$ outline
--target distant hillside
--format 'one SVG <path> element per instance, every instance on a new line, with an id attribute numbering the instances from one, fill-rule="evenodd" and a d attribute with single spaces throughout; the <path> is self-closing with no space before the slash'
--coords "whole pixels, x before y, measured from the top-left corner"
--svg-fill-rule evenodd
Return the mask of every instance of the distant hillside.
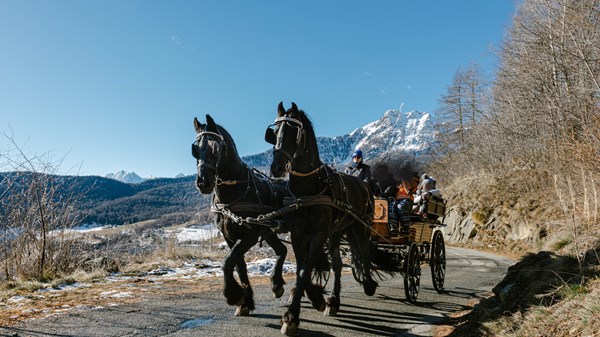
<path id="1" fill-rule="evenodd" d="M 57 187 L 56 198 L 62 198 L 69 195 L 82 196 L 76 206 L 82 217 L 81 223 L 95 223 L 118 225 L 163 217 L 171 214 L 184 221 L 209 205 L 210 196 L 201 195 L 196 189 L 194 185 L 195 176 L 187 176 L 179 178 L 162 178 L 148 180 L 138 184 L 127 184 L 112 179 L 95 176 L 45 176 L 47 183 Z M 16 173 L 0 173 L 0 181 L 14 181 L 14 184 L 0 184 L 0 195 L 7 196 L 12 193 L 22 193 L 36 174 L 30 173 Z M 0 216 L 3 211 L 0 206 Z"/>
<path id="2" fill-rule="evenodd" d="M 170 214 L 176 214 L 184 219 L 209 206 L 210 196 L 201 195 L 194 186 L 195 177 L 189 176 L 182 178 L 164 178 L 148 180 L 140 184 L 134 186 L 135 194 L 121 198 L 105 201 L 90 209 L 88 214 L 83 222 L 89 223 L 94 222 L 104 224 L 113 224 L 117 225 L 158 218 Z"/>

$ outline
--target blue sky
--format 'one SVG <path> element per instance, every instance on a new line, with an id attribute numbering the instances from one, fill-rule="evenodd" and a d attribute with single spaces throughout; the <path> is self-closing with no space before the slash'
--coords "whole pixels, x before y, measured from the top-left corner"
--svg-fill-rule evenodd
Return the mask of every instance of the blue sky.
<path id="1" fill-rule="evenodd" d="M 14 134 L 17 141 L 30 153 L 48 153 L 55 158 L 65 158 L 60 170 L 66 174 L 100 175 L 121 170 L 134 171 L 142 176 L 170 176 L 195 173 L 195 162 L 190 153 L 190 145 L 194 139 L 193 118 L 209 114 L 232 134 L 242 156 L 269 149 L 263 138 L 264 130 L 274 119 L 278 102 L 283 101 L 287 107 L 293 101 L 311 117 L 318 135 L 333 136 L 344 134 L 379 118 L 389 108 L 433 112 L 456 71 L 474 60 L 491 72 L 497 62 L 492 50 L 499 45 L 510 23 L 515 4 L 512 0 L 428 1 L 320 1 L 312 0 L 200 1 L 114 0 L 92 1 L 0 0 L 0 132 Z M 2 136 L 0 146 L 4 150 L 9 146 Z"/>

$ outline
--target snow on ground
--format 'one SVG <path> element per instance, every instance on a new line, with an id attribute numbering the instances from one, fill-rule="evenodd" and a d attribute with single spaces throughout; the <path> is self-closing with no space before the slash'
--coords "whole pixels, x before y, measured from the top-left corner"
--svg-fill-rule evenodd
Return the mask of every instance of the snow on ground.
<path id="1" fill-rule="evenodd" d="M 193 225 L 189 227 L 183 228 L 175 231 L 176 237 L 178 242 L 203 241 L 214 239 L 222 236 L 221 232 L 217 228 L 214 224 L 205 224 L 203 225 Z"/>
<path id="2" fill-rule="evenodd" d="M 90 223 L 92 224 L 82 224 L 82 225 L 70 228 L 69 230 L 74 232 L 85 233 L 95 231 L 99 231 L 106 228 L 112 227 L 113 226 L 102 225 L 94 223 Z"/>
<path id="3" fill-rule="evenodd" d="M 180 279 L 199 279 L 209 277 L 223 277 L 222 265 L 222 261 L 215 261 L 208 259 L 203 259 L 184 263 L 179 267 L 174 268 L 166 267 L 162 267 L 134 276 L 127 276 L 120 273 L 115 273 L 106 278 L 107 283 L 114 283 L 127 280 L 144 278 L 153 281 Z M 214 224 L 205 224 L 203 225 L 194 225 L 173 231 L 167 231 L 166 235 L 175 235 L 179 242 L 185 242 L 204 241 L 223 237 Z M 276 258 L 264 258 L 251 261 L 247 261 L 247 268 L 250 276 L 270 276 L 275 266 Z M 90 287 L 90 284 L 82 283 L 78 283 L 59 285 L 54 287 L 46 283 L 43 288 L 35 291 L 42 294 L 51 292 L 68 291 L 80 288 Z M 111 290 L 100 294 L 100 297 L 109 298 L 125 298 L 135 296 L 130 292 L 122 292 Z M 85 232 L 96 231 L 108 227 L 94 224 L 90 224 L 72 228 L 71 231 Z M 286 260 L 283 267 L 283 273 L 296 273 L 296 265 Z M 7 303 L 18 304 L 29 299 L 22 296 L 15 296 L 7 299 Z M 224 245 L 224 242 L 220 241 L 214 245 L 220 246 Z"/>

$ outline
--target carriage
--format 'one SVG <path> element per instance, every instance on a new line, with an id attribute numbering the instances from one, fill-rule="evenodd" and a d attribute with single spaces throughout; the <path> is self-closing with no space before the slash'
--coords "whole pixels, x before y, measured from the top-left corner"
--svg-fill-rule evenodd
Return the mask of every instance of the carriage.
<path id="1" fill-rule="evenodd" d="M 437 292 L 442 293 L 445 279 L 446 263 L 445 245 L 441 229 L 446 226 L 443 222 L 446 208 L 446 201 L 440 197 L 432 196 L 425 204 L 425 217 L 414 214 L 404 220 L 408 223 L 394 231 L 390 230 L 395 224 L 391 223 L 389 215 L 390 200 L 382 198 L 375 198 L 375 206 L 370 235 L 371 242 L 378 250 L 393 254 L 396 261 L 396 269 L 404 276 L 404 286 L 406 298 L 411 302 L 416 302 L 419 290 L 422 264 L 429 264 L 434 288 Z M 323 287 L 328 283 L 330 272 L 330 262 L 326 259 L 321 259 L 312 274 L 312 282 Z M 353 275 L 356 281 L 360 283 L 360 277 L 353 268 L 354 264 L 347 241 L 343 240 L 342 254 L 349 260 Z M 327 244 L 323 249 L 327 251 Z"/>
<path id="2" fill-rule="evenodd" d="M 406 298 L 412 302 L 416 301 L 419 290 L 422 264 L 429 264 L 434 288 L 437 292 L 442 292 L 445 278 L 446 260 L 444 241 L 442 231 L 444 216 L 446 208 L 446 202 L 443 198 L 432 196 L 426 202 L 424 208 L 425 212 L 424 216 L 412 214 L 402 221 L 404 225 L 399 225 L 399 230 L 395 231 L 390 230 L 394 224 L 390 223 L 388 209 L 390 203 L 385 199 L 375 199 L 375 208 L 371 231 L 371 242 L 380 250 L 394 254 L 397 258 L 398 268 L 404 278 L 404 286 Z"/>

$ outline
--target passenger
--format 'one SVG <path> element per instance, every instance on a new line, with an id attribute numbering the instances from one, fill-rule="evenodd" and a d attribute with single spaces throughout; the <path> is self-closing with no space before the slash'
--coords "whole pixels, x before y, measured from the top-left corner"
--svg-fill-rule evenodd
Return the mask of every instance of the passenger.
<path id="1" fill-rule="evenodd" d="M 376 197 L 384 198 L 386 199 L 395 196 L 397 191 L 396 181 L 393 175 L 389 170 L 388 165 L 382 164 L 375 167 L 375 172 L 373 176 L 373 190 Z"/>
<path id="2" fill-rule="evenodd" d="M 408 179 L 403 179 L 398 186 L 396 197 L 396 201 L 393 208 L 396 213 L 401 233 L 408 234 L 408 230 L 410 226 L 410 215 L 411 215 L 414 202 L 414 195 L 416 192 L 417 186 L 419 183 L 418 176 L 413 177 Z"/>
<path id="3" fill-rule="evenodd" d="M 353 161 L 352 165 L 346 168 L 345 173 L 350 175 L 357 176 L 361 180 L 369 183 L 371 179 L 371 175 L 370 166 L 363 162 L 363 155 L 361 150 L 357 150 L 353 153 L 352 160 Z"/>
<path id="4" fill-rule="evenodd" d="M 426 201 L 432 196 L 441 197 L 441 192 L 436 187 L 436 183 L 435 179 L 431 177 L 424 173 L 421 177 L 421 181 L 418 186 L 416 191 L 416 195 L 414 201 L 413 211 L 419 215 L 427 218 L 426 209 Z"/>

